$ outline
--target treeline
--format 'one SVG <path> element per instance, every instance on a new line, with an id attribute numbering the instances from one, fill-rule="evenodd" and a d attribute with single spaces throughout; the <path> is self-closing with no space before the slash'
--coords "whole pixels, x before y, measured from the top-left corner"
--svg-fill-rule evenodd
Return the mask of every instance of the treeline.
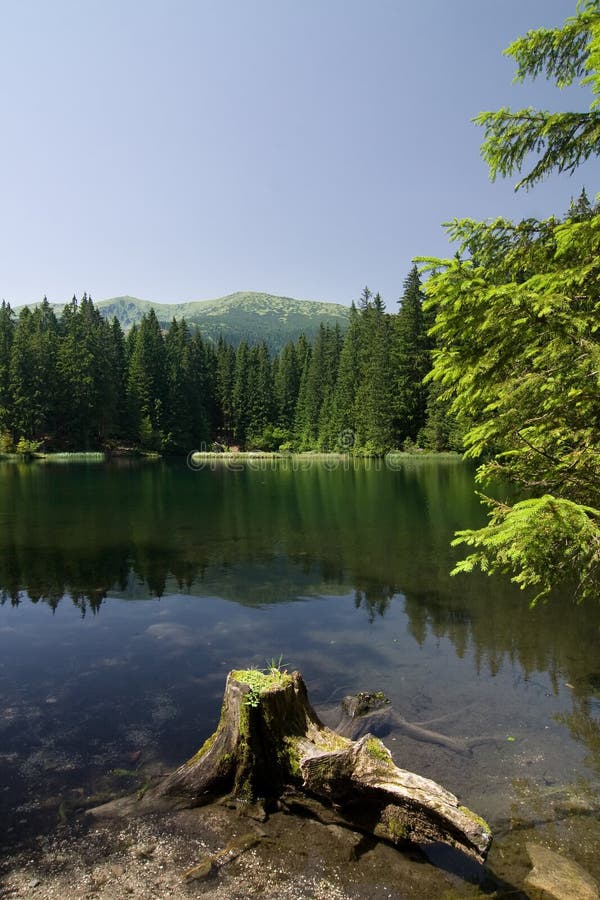
<path id="1" fill-rule="evenodd" d="M 181 320 L 174 320 L 164 334 L 153 310 L 125 335 L 117 319 L 104 320 L 88 295 L 67 305 L 59 319 L 46 299 L 34 309 L 25 307 L 18 318 L 4 300 L 0 308 L 0 452 L 23 451 L 35 448 L 84 450 L 130 446 L 180 454 L 216 442 L 248 449 L 311 451 L 349 450 L 369 454 L 415 445 L 437 450 L 460 449 L 460 430 L 437 397 L 439 390 L 422 382 L 431 367 L 431 313 L 425 314 L 419 274 L 414 267 L 406 280 L 398 313 L 388 315 L 380 296 L 365 288 L 357 305 L 353 305 L 348 330 L 322 325 L 312 345 L 304 337 L 289 343 L 272 359 L 265 343 L 253 347 L 242 341 L 237 349 L 220 339 L 215 345 Z"/>

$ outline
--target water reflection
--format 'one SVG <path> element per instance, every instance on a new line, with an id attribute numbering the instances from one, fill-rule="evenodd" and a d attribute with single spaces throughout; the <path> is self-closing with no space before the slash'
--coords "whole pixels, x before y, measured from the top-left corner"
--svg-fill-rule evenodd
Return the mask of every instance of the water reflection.
<path id="1" fill-rule="evenodd" d="M 183 592 L 195 596 L 213 595 L 251 607 L 318 596 L 353 594 L 355 608 L 365 613 L 368 623 L 386 614 L 394 597 L 402 596 L 408 631 L 420 646 L 430 637 L 450 640 L 459 659 L 470 653 L 476 669 L 497 675 L 505 663 L 519 665 L 525 679 L 537 672 L 547 672 L 555 693 L 562 677 L 572 684 L 577 708 L 563 723 L 599 757 L 598 724 L 589 700 L 597 686 L 591 685 L 600 650 L 600 609 L 591 606 L 583 610 L 563 598 L 531 610 L 522 594 L 503 581 L 472 577 L 450 578 L 453 559 L 448 540 L 456 527 L 481 520 L 482 512 L 473 494 L 472 469 L 461 462 L 419 460 L 396 471 L 377 470 L 368 464 L 332 470 L 318 464 L 303 470 L 275 467 L 193 472 L 179 464 L 44 467 L 39 465 L 5 465 L 0 468 L 0 596 L 1 603 L 46 603 L 54 610 L 66 597 L 83 612 L 97 613 L 108 596 L 137 600 Z"/>
<path id="2" fill-rule="evenodd" d="M 54 605 L 65 594 L 96 609 L 109 592 L 160 596 L 174 588 L 204 594 L 208 583 L 224 597 L 246 604 L 277 602 L 308 592 L 314 594 L 328 587 L 357 587 L 374 610 L 399 588 L 433 585 L 441 574 L 446 581 L 450 561 L 446 538 L 466 510 L 470 520 L 475 505 L 470 488 L 470 471 L 459 464 L 412 466 L 399 472 L 377 472 L 367 466 L 347 471 L 331 471 L 319 465 L 307 470 L 189 472 L 185 467 L 169 465 L 124 468 L 72 466 L 57 468 L 7 465 L 0 469 L 0 587 L 5 601 L 18 602 L 23 591 L 35 602 L 42 600 Z"/>
<path id="3" fill-rule="evenodd" d="M 530 611 L 524 596 L 504 581 L 473 577 L 449 577 L 454 558 L 448 541 L 455 528 L 482 520 L 483 513 L 473 493 L 472 468 L 460 462 L 419 460 L 396 471 L 377 471 L 369 464 L 334 470 L 318 465 L 297 472 L 287 467 L 192 472 L 183 465 L 70 466 L 8 465 L 0 466 L 0 602 L 17 604 L 25 598 L 55 607 L 67 596 L 82 611 L 98 612 L 108 595 L 135 600 L 184 592 L 195 596 L 216 595 L 249 607 L 324 595 L 354 593 L 356 608 L 365 612 L 369 622 L 386 613 L 394 596 L 403 595 L 410 633 L 422 645 L 428 634 L 449 638 L 460 658 L 472 649 L 477 670 L 484 666 L 495 675 L 506 661 L 519 663 L 526 677 L 534 671 L 548 672 L 555 685 L 561 675 L 581 685 L 597 665 L 600 642 L 600 608 L 580 609 L 564 597 Z"/>
<path id="4" fill-rule="evenodd" d="M 362 466 L 350 469 L 250 469 L 191 472 L 183 465 L 64 467 L 0 465 L 0 730 L 0 778 L 10 789 L 2 800 L 18 822 L 32 788 L 61 790 L 69 772 L 77 790 L 97 791 L 108 771 L 126 769 L 142 748 L 144 769 L 182 761 L 214 729 L 226 671 L 241 664 L 261 665 L 279 653 L 304 672 L 318 710 L 334 715 L 342 695 L 364 689 L 382 689 L 405 718 L 458 740 L 485 738 L 467 759 L 392 733 L 389 744 L 400 764 L 444 783 L 494 822 L 511 822 L 513 804 L 529 829 L 537 796 L 545 799 L 540 822 L 557 816 L 568 801 L 587 815 L 600 771 L 600 610 L 590 604 L 579 608 L 563 596 L 530 611 L 525 596 L 503 580 L 449 575 L 454 559 L 449 543 L 453 530 L 480 522 L 484 515 L 473 493 L 472 468 L 460 462 L 419 460 L 393 472 Z"/>

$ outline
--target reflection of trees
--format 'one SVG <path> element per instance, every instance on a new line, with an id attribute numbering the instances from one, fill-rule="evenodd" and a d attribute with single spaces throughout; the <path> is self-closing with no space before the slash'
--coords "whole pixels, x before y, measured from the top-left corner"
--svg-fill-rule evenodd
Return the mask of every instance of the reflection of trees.
<path id="1" fill-rule="evenodd" d="M 349 471 L 313 467 L 309 470 L 191 472 L 182 466 L 160 465 L 143 468 L 4 466 L 1 474 L 0 519 L 11 524 L 0 533 L 0 586 L 3 602 L 16 602 L 24 591 L 35 602 L 44 601 L 53 606 L 68 595 L 80 606 L 97 609 L 109 590 L 125 592 L 132 582 L 137 584 L 136 595 L 161 595 L 167 590 L 205 588 L 242 602 L 270 602 L 333 586 L 345 591 L 354 586 L 365 595 L 360 604 L 375 614 L 384 614 L 401 572 L 427 586 L 440 574 L 433 571 L 429 536 L 439 534 L 446 578 L 449 565 L 447 512 L 435 509 L 440 496 L 445 498 L 446 510 L 455 510 L 470 492 L 470 472 L 457 464 L 420 466 L 409 472 L 385 473 L 363 465 Z"/>
<path id="2" fill-rule="evenodd" d="M 590 605 L 582 607 L 558 597 L 548 604 L 530 609 L 524 596 L 509 585 L 496 582 L 492 591 L 490 582 L 479 582 L 481 593 L 407 594 L 405 607 L 411 632 L 421 643 L 430 634 L 437 637 L 447 637 L 454 645 L 457 655 L 463 656 L 470 647 L 478 670 L 484 666 L 495 675 L 506 662 L 518 663 L 527 678 L 535 671 L 548 672 L 557 689 L 560 676 L 571 682 L 585 676 L 589 660 L 597 657 L 597 646 L 600 633 L 600 608 Z M 457 587 L 462 586 L 457 578 Z"/>
<path id="3" fill-rule="evenodd" d="M 53 608 L 67 597 L 83 612 L 98 610 L 109 592 L 136 599 L 179 591 L 209 593 L 249 605 L 293 600 L 306 595 L 354 592 L 356 606 L 372 621 L 386 614 L 394 596 L 403 593 L 409 633 L 422 645 L 429 637 L 450 639 L 459 658 L 472 652 L 476 666 L 495 674 L 507 661 L 518 663 L 528 678 L 535 671 L 548 672 L 557 686 L 561 677 L 574 684 L 574 711 L 563 719 L 575 738 L 588 746 L 594 766 L 600 757 L 600 726 L 587 700 L 600 686 L 592 680 L 600 642 L 600 607 L 579 607 L 560 598 L 531 610 L 524 595 L 504 582 L 475 576 L 451 578 L 452 552 L 448 543 L 455 527 L 479 523 L 484 516 L 474 496 L 469 467 L 423 460 L 393 473 L 367 467 L 332 471 L 316 466 L 308 470 L 192 472 L 180 465 L 117 468 L 76 466 L 56 467 L 6 465 L 0 469 L 0 603 L 18 603 L 26 593 L 32 602 L 46 602 Z"/>
<path id="4" fill-rule="evenodd" d="M 595 667 L 593 671 L 587 670 L 585 666 L 580 666 L 569 682 L 569 686 L 573 695 L 573 710 L 569 713 L 561 713 L 556 716 L 556 721 L 566 726 L 574 739 L 584 744 L 588 751 L 585 763 L 600 772 L 600 671 Z M 596 629 L 595 638 L 596 649 L 600 632 Z"/>
<path id="5" fill-rule="evenodd" d="M 585 759 L 586 765 L 600 772 L 600 721 L 592 715 L 589 700 L 575 701 L 575 709 L 569 713 L 557 714 L 556 721 L 566 726 L 569 730 L 573 739 L 585 745 L 588 752 Z"/>
<path id="6" fill-rule="evenodd" d="M 56 606 L 62 597 L 71 597 L 80 608 L 96 610 L 110 591 L 137 598 L 180 590 L 212 593 L 246 604 L 277 602 L 323 591 L 356 592 L 356 605 L 372 619 L 385 614 L 394 595 L 404 593 L 409 632 L 422 644 L 428 635 L 451 640 L 459 657 L 472 652 L 478 665 L 496 673 L 507 660 L 519 662 L 526 675 L 537 670 L 574 679 L 586 674 L 576 669 L 594 630 L 600 627 L 600 610 L 556 602 L 530 610 L 525 597 L 502 581 L 475 577 L 451 578 L 452 554 L 448 541 L 455 526 L 480 522 L 483 515 L 473 494 L 471 470 L 462 464 L 421 461 L 392 473 L 365 466 L 331 471 L 321 465 L 300 472 L 289 469 L 191 472 L 181 464 L 140 467 L 85 467 L 3 466 L 0 484 L 0 552 L 0 586 L 3 602 L 15 602 L 26 591 L 31 600 Z"/>
<path id="7" fill-rule="evenodd" d="M 394 595 L 396 593 L 391 586 L 374 582 L 366 586 L 363 585 L 355 589 L 354 596 L 354 604 L 357 609 L 363 608 L 367 613 L 369 621 L 372 623 L 377 615 L 383 616 L 387 610 Z"/>

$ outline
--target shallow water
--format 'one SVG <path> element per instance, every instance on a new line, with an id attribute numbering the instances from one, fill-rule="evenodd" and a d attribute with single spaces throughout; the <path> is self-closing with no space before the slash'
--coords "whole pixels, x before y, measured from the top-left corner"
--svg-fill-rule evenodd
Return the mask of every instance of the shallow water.
<path id="1" fill-rule="evenodd" d="M 389 468 L 373 462 L 292 465 L 263 461 L 231 469 L 215 463 L 193 472 L 182 463 L 67 465 L 0 463 L 0 817 L 8 840 L 66 817 L 80 797 L 136 786 L 144 776 L 185 760 L 215 728 L 226 672 L 283 656 L 284 665 L 302 670 L 314 705 L 335 726 L 342 696 L 362 690 L 383 690 L 403 717 L 462 742 L 466 755 L 394 732 L 383 737 L 399 765 L 440 781 L 490 822 L 497 837 L 488 863 L 493 873 L 519 888 L 530 866 L 523 845 L 530 840 L 546 843 L 600 877 L 598 813 L 600 809 L 600 610 L 591 604 L 580 607 L 564 596 L 531 610 L 524 596 L 504 580 L 449 575 L 455 553 L 448 545 L 453 530 L 482 522 L 484 515 L 473 493 L 473 468 L 457 460 L 416 459 Z"/>

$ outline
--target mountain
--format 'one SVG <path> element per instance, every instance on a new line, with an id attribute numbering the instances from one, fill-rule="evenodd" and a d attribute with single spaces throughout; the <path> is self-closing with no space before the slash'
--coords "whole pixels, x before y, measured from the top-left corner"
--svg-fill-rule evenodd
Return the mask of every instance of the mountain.
<path id="1" fill-rule="evenodd" d="M 199 326 L 202 335 L 216 341 L 221 334 L 229 342 L 237 346 L 243 339 L 253 344 L 265 340 L 271 350 L 278 352 L 288 340 L 297 340 L 302 333 L 310 339 L 314 338 L 322 322 L 331 325 L 339 324 L 342 329 L 346 328 L 349 317 L 349 308 L 340 304 L 301 300 L 262 293 L 248 292 L 238 292 L 218 299 L 170 304 L 147 301 L 128 296 L 117 297 L 100 301 L 95 304 L 103 316 L 109 318 L 116 316 L 125 330 L 139 322 L 144 314 L 153 308 L 160 323 L 166 328 L 173 318 L 185 317 L 188 324 Z M 52 304 L 58 315 L 65 304 Z"/>

